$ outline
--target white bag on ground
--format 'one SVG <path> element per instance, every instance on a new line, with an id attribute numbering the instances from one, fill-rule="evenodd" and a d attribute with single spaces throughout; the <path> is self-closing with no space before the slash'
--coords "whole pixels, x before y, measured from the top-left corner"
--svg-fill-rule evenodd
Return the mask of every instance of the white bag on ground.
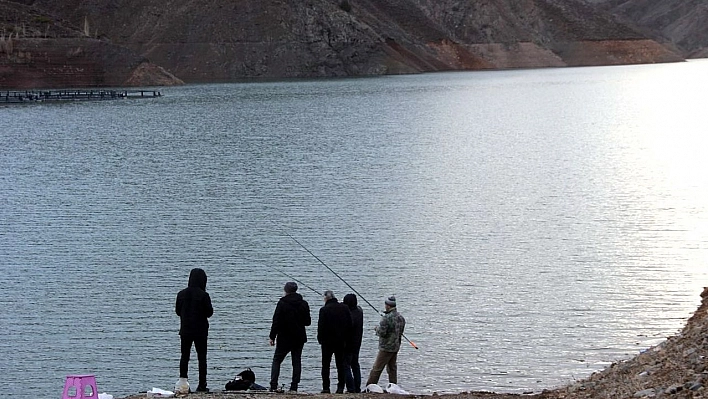
<path id="1" fill-rule="evenodd" d="M 370 384 L 365 387 L 364 392 L 371 393 L 384 393 L 384 390 L 379 385 L 375 384 Z"/>
<path id="2" fill-rule="evenodd" d="M 386 392 L 393 394 L 397 394 L 408 395 L 409 393 L 396 384 L 392 383 L 389 383 L 386 387 Z"/>
<path id="3" fill-rule="evenodd" d="M 181 376 L 177 382 L 176 381 L 175 387 L 174 394 L 178 395 L 181 394 L 185 395 L 189 393 L 190 387 L 187 378 L 181 378 Z"/>
<path id="4" fill-rule="evenodd" d="M 147 391 L 147 397 L 150 398 L 170 398 L 174 396 L 173 392 L 153 387 L 150 391 Z"/>

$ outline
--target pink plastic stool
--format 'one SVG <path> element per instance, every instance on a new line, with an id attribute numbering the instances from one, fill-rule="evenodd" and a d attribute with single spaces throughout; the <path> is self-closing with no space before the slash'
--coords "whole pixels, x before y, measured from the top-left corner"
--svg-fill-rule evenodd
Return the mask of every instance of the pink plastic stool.
<path id="1" fill-rule="evenodd" d="M 98 395 L 95 376 L 93 375 L 70 375 L 66 377 L 65 386 L 63 392 L 62 399 L 98 399 Z M 91 392 L 88 396 L 86 391 L 89 386 L 91 388 Z"/>

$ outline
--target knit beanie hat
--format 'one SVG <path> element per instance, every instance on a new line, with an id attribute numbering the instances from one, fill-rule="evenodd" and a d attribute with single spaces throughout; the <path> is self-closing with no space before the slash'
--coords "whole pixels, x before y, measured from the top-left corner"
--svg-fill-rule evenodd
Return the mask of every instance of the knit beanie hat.
<path id="1" fill-rule="evenodd" d="M 392 307 L 396 307 L 396 300 L 395 296 L 391 295 L 387 300 L 386 298 L 385 304 Z"/>

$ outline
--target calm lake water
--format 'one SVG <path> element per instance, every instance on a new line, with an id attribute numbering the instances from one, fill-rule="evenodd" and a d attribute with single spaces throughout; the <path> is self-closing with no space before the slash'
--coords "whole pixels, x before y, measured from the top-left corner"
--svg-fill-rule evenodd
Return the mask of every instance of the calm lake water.
<path id="1" fill-rule="evenodd" d="M 206 269 L 215 310 L 209 340 L 209 387 L 219 389 L 242 368 L 252 367 L 260 384 L 267 386 L 273 350 L 267 343 L 272 313 L 288 274 L 320 292 L 331 288 L 339 298 L 352 291 L 290 237 L 296 238 L 379 309 L 385 297 L 394 293 L 408 322 L 405 334 L 420 347 L 403 346 L 399 358 L 399 385 L 413 393 L 483 390 L 502 392 L 538 391 L 572 382 L 656 344 L 679 331 L 699 303 L 701 288 L 708 285 L 708 141 L 705 114 L 708 97 L 708 61 L 694 61 L 680 64 L 431 74 L 354 79 L 184 86 L 164 89 L 159 99 L 0 107 L 0 326 L 0 368 L 7 396 L 20 399 L 59 398 L 66 374 L 95 373 L 100 391 L 119 397 L 155 388 L 172 390 L 178 377 L 179 343 L 174 301 L 193 266 Z M 303 392 L 321 390 L 316 324 L 321 297 L 301 284 L 300 291 L 312 307 L 313 322 L 304 353 Z M 365 334 L 361 358 L 365 379 L 376 352 L 377 313 L 360 299 L 365 312 Z M 291 369 L 286 358 L 280 383 L 289 384 Z M 196 362 L 193 358 L 189 381 L 196 385 Z"/>

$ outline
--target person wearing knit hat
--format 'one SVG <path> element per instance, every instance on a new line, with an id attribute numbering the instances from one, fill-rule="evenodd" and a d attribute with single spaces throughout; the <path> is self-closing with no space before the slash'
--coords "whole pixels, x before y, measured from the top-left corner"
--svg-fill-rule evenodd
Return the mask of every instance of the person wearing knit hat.
<path id="1" fill-rule="evenodd" d="M 401 344 L 401 339 L 404 332 L 406 320 L 397 310 L 397 304 L 395 296 L 392 295 L 384 301 L 385 309 L 380 322 L 375 331 L 379 338 L 378 353 L 369 375 L 366 385 L 377 384 L 385 367 L 390 383 L 397 384 L 397 357 Z"/>
<path id="2" fill-rule="evenodd" d="M 270 345 L 275 347 L 271 368 L 270 391 L 278 391 L 278 381 L 280 373 L 280 365 L 290 352 L 292 364 L 292 378 L 289 391 L 296 392 L 301 378 L 301 361 L 302 351 L 307 338 L 305 327 L 311 325 L 310 306 L 297 291 L 298 287 L 295 282 L 288 282 L 283 286 L 284 294 L 279 300 L 274 313 L 270 334 Z"/>

